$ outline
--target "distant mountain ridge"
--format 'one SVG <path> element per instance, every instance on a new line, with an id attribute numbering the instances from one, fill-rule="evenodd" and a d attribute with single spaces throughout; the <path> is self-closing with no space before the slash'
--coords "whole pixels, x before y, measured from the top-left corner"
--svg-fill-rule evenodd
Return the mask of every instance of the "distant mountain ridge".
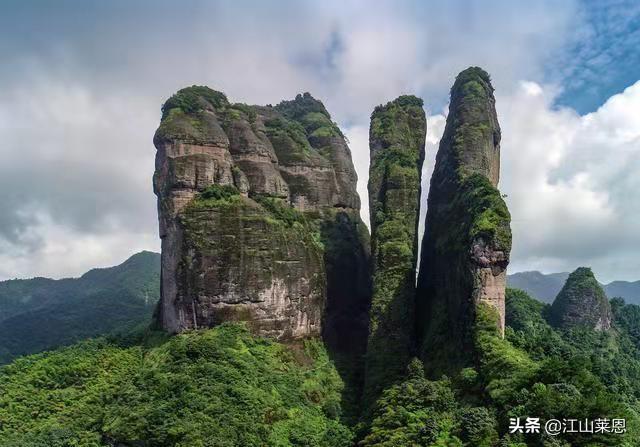
<path id="1" fill-rule="evenodd" d="M 84 338 L 126 330 L 151 321 L 151 316 L 159 298 L 160 254 L 145 251 L 133 255 L 123 263 L 113 267 L 92 269 L 80 277 L 55 280 L 46 278 L 18 279 L 0 282 L 0 364 L 5 363 L 16 357 L 62 346 Z"/>
<path id="2" fill-rule="evenodd" d="M 555 298 L 560 291 L 569 276 L 568 272 L 545 274 L 538 271 L 526 271 L 508 275 L 507 280 L 508 287 L 522 289 L 535 298 L 546 303 L 552 303 Z M 608 298 L 620 297 L 630 304 L 636 304 L 640 305 L 640 281 L 615 281 L 602 285 Z"/>

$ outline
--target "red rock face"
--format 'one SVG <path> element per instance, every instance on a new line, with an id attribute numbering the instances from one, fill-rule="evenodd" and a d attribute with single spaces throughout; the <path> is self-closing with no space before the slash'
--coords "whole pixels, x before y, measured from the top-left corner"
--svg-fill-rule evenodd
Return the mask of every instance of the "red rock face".
<path id="1" fill-rule="evenodd" d="M 367 240 L 360 234 L 359 201 L 356 191 L 356 176 L 346 142 L 321 103 L 307 94 L 275 107 L 249 106 L 229 103 L 224 95 L 202 87 L 191 87 L 180 91 L 165 104 L 162 122 L 153 140 L 157 149 L 154 189 L 158 198 L 159 225 L 162 242 L 162 285 L 159 318 L 161 326 L 170 332 L 213 326 L 225 321 L 246 321 L 256 333 L 280 339 L 289 339 L 321 334 L 324 320 L 331 326 L 334 318 L 324 308 L 339 309 L 351 300 L 367 311 Z M 353 283 L 348 299 L 335 293 L 331 283 L 338 277 L 334 268 L 337 249 L 357 254 L 352 271 Z M 325 239 L 340 219 L 339 214 L 344 214 L 354 224 L 346 227 L 353 237 L 348 247 L 335 247 Z M 201 193 L 212 185 L 234 187 L 238 195 L 227 200 L 201 200 Z M 265 198 L 277 204 L 276 210 L 263 206 Z"/>
<path id="2" fill-rule="evenodd" d="M 506 280 L 506 270 L 509 260 L 509 253 L 502 250 L 496 250 L 494 246 L 487 244 L 484 239 L 480 238 L 475 240 L 472 246 L 472 262 L 475 266 L 473 289 L 472 296 L 475 304 L 481 303 L 485 303 L 497 309 L 500 318 L 499 319 L 500 330 L 503 336 L 505 328 L 505 302 Z"/>

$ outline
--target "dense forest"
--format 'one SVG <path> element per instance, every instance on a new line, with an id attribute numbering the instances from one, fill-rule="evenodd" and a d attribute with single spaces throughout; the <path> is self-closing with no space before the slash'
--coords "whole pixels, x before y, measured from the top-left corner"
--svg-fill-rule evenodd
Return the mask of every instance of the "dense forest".
<path id="1" fill-rule="evenodd" d="M 506 340 L 497 335 L 489 310 L 475 327 L 480 367 L 463 369 L 458 376 L 427 379 L 420 361 L 412 361 L 404 380 L 385 390 L 369 416 L 359 421 L 343 411 L 341 403 L 351 398 L 321 342 L 314 340 L 286 345 L 250 335 L 243 324 L 227 324 L 211 329 L 170 337 L 161 332 L 147 330 L 120 337 L 94 339 L 54 351 L 21 358 L 0 370 L 0 445 L 20 447 L 103 446 L 348 446 L 358 439 L 361 446 L 582 446 L 635 446 L 640 432 L 638 416 L 640 391 L 640 307 L 615 298 L 610 301 L 614 317 L 614 330 L 605 332 L 586 329 L 558 330 L 547 323 L 549 308 L 518 289 L 508 289 Z M 533 434 L 508 435 L 509 418 L 527 416 L 548 418 L 626 418 L 626 434 L 563 434 L 554 438 Z"/>

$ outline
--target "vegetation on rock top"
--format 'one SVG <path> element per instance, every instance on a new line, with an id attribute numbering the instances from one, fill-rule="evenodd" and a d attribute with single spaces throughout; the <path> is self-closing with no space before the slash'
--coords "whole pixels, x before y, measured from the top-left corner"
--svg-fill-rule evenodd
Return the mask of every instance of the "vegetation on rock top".
<path id="1" fill-rule="evenodd" d="M 275 109 L 289 119 L 300 121 L 305 116 L 310 113 L 318 113 L 323 115 L 328 118 L 330 118 L 329 114 L 322 102 L 316 99 L 309 93 L 306 92 L 302 94 L 298 94 L 293 100 L 286 100 L 281 102 L 275 106 Z"/>
<path id="2" fill-rule="evenodd" d="M 179 109 L 183 112 L 189 114 L 194 114 L 200 111 L 205 110 L 209 107 L 216 109 L 221 108 L 229 104 L 228 100 L 225 94 L 205 86 L 197 86 L 193 86 L 184 88 L 180 90 L 166 101 L 162 107 L 162 120 L 166 118 L 172 109 Z"/>
<path id="3" fill-rule="evenodd" d="M 420 145 L 425 143 L 420 139 L 426 124 L 424 122 L 423 100 L 411 95 L 404 95 L 384 105 L 377 106 L 371 115 L 370 138 L 385 148 L 393 148 L 382 153 L 384 158 L 372 157 L 372 162 L 382 163 L 389 157 L 399 162 L 402 166 L 414 168 L 419 160 Z"/>
<path id="4" fill-rule="evenodd" d="M 451 89 L 451 94 L 453 95 L 465 85 L 469 83 L 475 83 L 487 88 L 493 93 L 493 88 L 491 85 L 491 79 L 489 74 L 482 68 L 475 66 L 473 67 L 469 67 L 458 74 L 454 83 Z"/>

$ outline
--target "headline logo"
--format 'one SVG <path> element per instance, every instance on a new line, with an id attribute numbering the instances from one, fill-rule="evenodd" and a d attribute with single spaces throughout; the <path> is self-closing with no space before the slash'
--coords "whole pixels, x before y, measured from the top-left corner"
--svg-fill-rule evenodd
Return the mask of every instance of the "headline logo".
<path id="1" fill-rule="evenodd" d="M 540 434 L 543 429 L 546 434 L 553 436 L 557 436 L 562 434 L 577 433 L 606 434 L 624 434 L 626 431 L 626 419 L 616 419 L 600 418 L 591 420 L 587 419 L 550 419 L 543 423 L 540 418 L 532 417 L 516 418 L 510 418 L 509 427 L 509 433 L 514 434 L 518 433 L 525 434 Z"/>

